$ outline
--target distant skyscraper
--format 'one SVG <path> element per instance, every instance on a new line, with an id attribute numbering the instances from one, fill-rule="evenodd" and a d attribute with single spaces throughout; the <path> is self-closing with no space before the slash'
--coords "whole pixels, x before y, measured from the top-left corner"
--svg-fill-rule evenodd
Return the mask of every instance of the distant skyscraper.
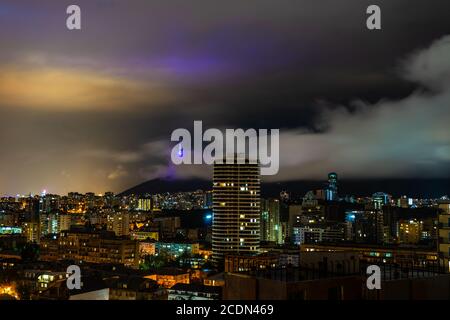
<path id="1" fill-rule="evenodd" d="M 289 209 L 288 228 L 288 233 L 292 241 L 294 234 L 293 235 L 294 230 L 294 226 L 295 226 L 301 223 L 301 219 L 303 211 L 301 205 L 290 205 L 288 211 Z"/>
<path id="2" fill-rule="evenodd" d="M 326 191 L 326 200 L 332 201 L 337 200 L 338 190 L 338 178 L 336 173 L 333 172 L 328 174 L 328 185 Z"/>
<path id="3" fill-rule="evenodd" d="M 282 244 L 282 230 L 280 222 L 280 201 L 277 199 L 261 199 L 261 217 L 260 221 L 261 233 L 261 241 L 265 241 L 274 242 L 278 244 Z"/>
<path id="4" fill-rule="evenodd" d="M 251 164 L 247 161 L 243 164 L 238 164 L 235 159 L 234 164 L 220 163 L 214 163 L 213 192 L 213 226 L 212 239 L 213 259 L 215 263 L 222 263 L 226 253 L 235 254 L 258 254 L 260 238 L 260 169 L 258 164 Z"/>
<path id="5" fill-rule="evenodd" d="M 314 191 L 308 191 L 303 198 L 302 203 L 302 207 L 305 208 L 314 208 L 318 206 L 318 201 L 315 195 Z"/>
<path id="6" fill-rule="evenodd" d="M 404 208 L 409 208 L 413 204 L 413 200 L 405 195 L 398 199 L 398 206 Z"/>
<path id="7" fill-rule="evenodd" d="M 380 210 L 386 205 L 389 203 L 389 195 L 385 193 L 381 192 L 377 192 L 372 195 L 372 198 L 374 209 L 379 210 Z"/>

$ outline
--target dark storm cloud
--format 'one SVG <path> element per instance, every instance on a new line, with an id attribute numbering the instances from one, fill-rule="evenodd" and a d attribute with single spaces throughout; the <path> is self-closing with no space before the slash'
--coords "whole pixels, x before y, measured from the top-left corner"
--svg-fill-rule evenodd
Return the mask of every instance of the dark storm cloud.
<path id="1" fill-rule="evenodd" d="M 435 176 L 442 163 L 437 166 L 435 157 L 415 159 L 411 153 L 417 146 L 405 142 L 402 148 L 385 140 L 384 148 L 369 151 L 361 149 L 368 137 L 364 132 L 371 122 L 378 123 L 377 109 L 397 113 L 395 102 L 390 109 L 383 101 L 411 101 L 411 112 L 407 113 L 408 123 L 419 121 L 423 133 L 435 119 L 446 119 L 437 110 L 421 115 L 422 105 L 431 102 L 414 91 L 422 89 L 445 92 L 431 83 L 428 77 L 406 62 L 410 75 L 400 70 L 405 57 L 450 33 L 449 2 L 442 0 L 434 1 L 432 5 L 424 1 L 377 1 L 382 9 L 383 31 L 369 32 L 365 27 L 365 9 L 372 2 L 355 0 L 338 3 L 334 0 L 314 1 L 135 1 L 81 0 L 76 2 L 82 9 L 82 32 L 70 32 L 65 29 L 65 9 L 72 1 L 3 1 L 0 5 L 0 147 L 8 152 L 2 153 L 0 175 L 0 193 L 35 192 L 44 188 L 58 192 L 73 190 L 88 191 L 120 190 L 132 184 L 160 175 L 198 175 L 197 167 L 179 169 L 168 165 L 169 135 L 174 128 L 192 126 L 192 120 L 203 120 L 206 127 L 247 127 L 280 128 L 292 144 L 283 152 L 285 163 L 277 179 L 286 179 L 291 176 L 319 178 L 325 172 L 342 168 L 349 176 L 409 176 L 419 168 L 423 176 Z M 386 130 L 403 141 L 432 142 L 413 132 L 406 134 L 407 123 L 397 127 L 372 129 L 371 137 L 379 137 Z M 358 131 L 351 140 L 356 149 L 337 143 L 344 129 Z M 397 160 L 392 166 L 378 165 L 370 160 L 383 157 Z M 446 156 L 448 145 L 443 142 L 440 148 L 424 151 Z M 444 87 L 449 86 L 437 76 L 432 80 Z M 389 124 L 383 116 L 379 123 Z M 358 107 L 351 101 L 362 100 Z M 445 98 L 445 93 L 431 99 Z M 353 163 L 347 157 L 360 160 Z M 361 157 L 364 152 L 372 157 Z"/>
<path id="2" fill-rule="evenodd" d="M 432 92 L 417 90 L 405 98 L 392 100 L 385 99 L 373 104 L 358 100 L 351 103 L 350 107 L 342 105 L 331 108 L 321 108 L 319 123 L 327 129 L 322 132 L 312 132 L 302 128 L 282 130 L 280 138 L 280 172 L 275 176 L 264 177 L 268 180 L 281 181 L 303 179 L 315 179 L 330 171 L 338 171 L 342 177 L 355 179 L 361 177 L 371 178 L 384 177 L 398 177 L 421 178 L 428 177 L 441 178 L 450 176 L 450 134 L 448 127 L 450 116 L 450 35 L 436 41 L 429 47 L 409 56 L 401 65 L 402 77 L 416 81 Z M 201 166 L 179 166 L 178 176 L 208 178 L 211 171 Z"/>

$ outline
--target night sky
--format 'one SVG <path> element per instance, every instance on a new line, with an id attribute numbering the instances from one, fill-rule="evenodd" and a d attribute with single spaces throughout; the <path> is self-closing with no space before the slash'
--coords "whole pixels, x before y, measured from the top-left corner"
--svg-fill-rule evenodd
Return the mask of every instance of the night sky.
<path id="1" fill-rule="evenodd" d="M 397 0 L 381 1 L 349 0 L 206 1 L 168 0 L 76 0 L 64 1 L 0 0 L 0 194 L 37 193 L 44 189 L 51 193 L 120 191 L 144 181 L 158 177 L 195 178 L 211 179 L 211 167 L 197 166 L 176 167 L 170 164 L 170 134 L 176 127 L 192 130 L 193 120 L 202 120 L 205 128 L 279 128 L 281 134 L 279 175 L 267 177 L 267 181 L 285 181 L 297 179 L 323 179 L 329 171 L 336 171 L 342 179 L 391 178 L 450 178 L 450 1 Z M 377 3 L 382 9 L 382 31 L 369 31 L 366 27 L 366 7 Z M 82 31 L 66 30 L 66 7 L 77 3 L 82 9 Z"/>

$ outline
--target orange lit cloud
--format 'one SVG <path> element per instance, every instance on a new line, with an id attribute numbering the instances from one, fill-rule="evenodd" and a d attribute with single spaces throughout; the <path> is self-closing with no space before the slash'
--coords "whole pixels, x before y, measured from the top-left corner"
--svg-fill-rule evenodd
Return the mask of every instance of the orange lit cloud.
<path id="1" fill-rule="evenodd" d="M 105 110 L 125 109 L 131 107 L 159 103 L 167 100 L 170 95 L 158 84 L 144 83 L 134 80 L 82 70 L 46 67 L 27 70 L 15 68 L 7 68 L 0 71 L 0 100 L 3 106 L 29 108 L 54 111 Z"/>

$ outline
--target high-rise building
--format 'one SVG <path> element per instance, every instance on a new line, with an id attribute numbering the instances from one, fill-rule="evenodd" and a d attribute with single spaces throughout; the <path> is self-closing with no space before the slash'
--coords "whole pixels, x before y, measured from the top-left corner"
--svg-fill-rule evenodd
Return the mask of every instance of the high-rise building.
<path id="1" fill-rule="evenodd" d="M 35 222 L 31 221 L 33 222 L 25 222 L 22 227 L 22 231 L 28 242 L 34 242 L 39 243 L 40 241 L 40 224 L 39 222 Z"/>
<path id="2" fill-rule="evenodd" d="M 338 178 L 336 173 L 333 172 L 328 174 L 328 185 L 326 189 L 326 200 L 332 201 L 337 200 L 338 196 Z"/>
<path id="3" fill-rule="evenodd" d="M 41 213 L 40 216 L 40 232 L 41 236 L 45 236 L 51 234 L 56 234 L 59 232 L 58 227 L 58 216 L 55 214 L 51 214 Z"/>
<path id="4" fill-rule="evenodd" d="M 382 207 L 383 217 L 383 222 L 385 229 L 386 236 L 385 242 L 392 243 L 396 243 L 398 242 L 399 234 L 399 228 L 398 221 L 400 220 L 399 216 L 399 212 L 400 212 L 396 206 L 388 205 L 386 205 Z"/>
<path id="5" fill-rule="evenodd" d="M 58 232 L 69 230 L 70 230 L 71 224 L 71 216 L 67 214 L 60 214 L 58 217 L 58 224 L 59 224 L 58 228 Z"/>
<path id="6" fill-rule="evenodd" d="M 108 222 L 107 226 L 109 231 L 113 231 L 114 232 L 116 236 L 127 236 L 130 234 L 129 227 L 129 221 L 130 221 L 128 213 L 117 213 L 108 216 Z"/>
<path id="7" fill-rule="evenodd" d="M 35 197 L 31 197 L 30 195 L 30 197 L 26 199 L 26 205 L 30 220 L 30 221 L 38 223 L 40 222 L 40 218 L 39 217 L 41 204 L 40 203 L 40 199 Z"/>
<path id="8" fill-rule="evenodd" d="M 438 241 L 438 253 L 441 265 L 443 265 L 446 271 L 450 273 L 450 201 L 445 200 L 440 202 L 439 205 L 440 212 L 438 218 L 438 228 L 439 232 Z"/>
<path id="9" fill-rule="evenodd" d="M 261 214 L 260 225 L 261 229 L 260 233 L 261 237 L 261 241 L 276 242 L 274 243 L 281 244 L 282 242 L 282 230 L 280 222 L 280 201 L 277 199 L 261 199 Z"/>
<path id="10" fill-rule="evenodd" d="M 259 252 L 260 234 L 260 168 L 258 163 L 251 163 L 247 160 L 243 161 L 237 161 L 238 157 L 234 157 L 233 161 L 225 161 L 214 164 L 213 190 L 213 225 L 212 238 L 213 260 L 216 264 L 221 264 L 224 260 L 225 254 L 255 254 Z"/>
<path id="11" fill-rule="evenodd" d="M 347 214 L 346 221 L 350 222 L 354 238 L 354 241 L 362 243 L 368 243 L 375 244 L 382 243 L 384 238 L 383 217 L 382 212 L 377 210 L 366 210 L 364 211 L 352 211 Z"/>
<path id="12" fill-rule="evenodd" d="M 40 213 L 53 213 L 57 211 L 59 207 L 60 203 L 60 196 L 56 195 L 47 194 L 43 192 L 39 200 L 39 209 Z"/>
<path id="13" fill-rule="evenodd" d="M 299 225 L 301 222 L 302 218 L 303 210 L 301 205 L 289 205 L 288 212 L 289 212 L 288 225 L 288 232 L 289 236 L 292 240 L 294 236 L 294 226 Z"/>

